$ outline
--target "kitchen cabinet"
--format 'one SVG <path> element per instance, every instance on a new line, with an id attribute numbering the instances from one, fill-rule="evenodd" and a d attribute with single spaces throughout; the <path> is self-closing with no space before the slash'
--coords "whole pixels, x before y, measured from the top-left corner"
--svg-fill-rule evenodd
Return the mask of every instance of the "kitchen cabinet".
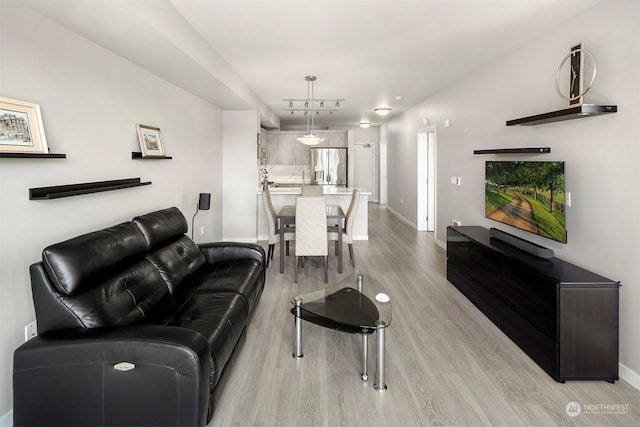
<path id="1" fill-rule="evenodd" d="M 310 153 L 310 147 L 303 144 L 295 139 L 302 134 L 291 133 L 281 133 L 277 135 L 278 140 L 277 145 L 277 164 L 290 165 L 309 165 L 311 160 Z"/>
<path id="2" fill-rule="evenodd" d="M 294 138 L 295 143 L 295 151 L 294 149 L 295 155 L 294 164 L 301 165 L 311 165 L 311 147 L 301 143 Z M 298 135 L 295 135 L 295 137 L 302 136 L 302 134 Z"/>
<path id="3" fill-rule="evenodd" d="M 295 164 L 295 144 L 299 143 L 295 139 L 295 134 L 291 133 L 279 133 L 278 136 L 278 143 L 277 164 L 288 165 Z"/>
<path id="4" fill-rule="evenodd" d="M 347 141 L 346 132 L 337 132 L 332 133 L 328 133 L 325 138 L 325 141 L 322 142 L 328 147 L 347 147 Z"/>
<path id="5" fill-rule="evenodd" d="M 296 138 L 301 136 L 306 132 L 282 131 L 273 131 L 265 134 L 266 143 L 263 143 L 267 150 L 266 163 L 271 165 L 275 164 L 282 165 L 311 165 L 311 147 L 298 142 Z M 344 131 L 316 131 L 317 134 L 326 139 L 321 143 L 316 147 L 347 147 L 347 133 Z"/>
<path id="6" fill-rule="evenodd" d="M 268 133 L 266 136 L 267 158 L 267 164 L 276 164 L 278 161 L 278 134 Z"/>

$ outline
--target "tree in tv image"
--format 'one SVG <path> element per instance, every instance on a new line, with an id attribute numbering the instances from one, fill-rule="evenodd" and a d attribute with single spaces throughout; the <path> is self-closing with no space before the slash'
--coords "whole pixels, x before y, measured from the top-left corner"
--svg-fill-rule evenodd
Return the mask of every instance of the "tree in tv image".
<path id="1" fill-rule="evenodd" d="M 564 162 L 558 161 L 541 162 L 529 161 L 486 161 L 485 188 L 485 216 L 489 218 L 550 239 L 566 243 L 565 219 Z"/>

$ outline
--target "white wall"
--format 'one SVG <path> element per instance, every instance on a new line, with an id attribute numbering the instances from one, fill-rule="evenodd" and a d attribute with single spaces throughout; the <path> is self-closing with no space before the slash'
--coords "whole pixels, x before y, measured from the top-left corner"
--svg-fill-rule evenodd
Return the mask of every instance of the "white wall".
<path id="1" fill-rule="evenodd" d="M 546 34 L 430 98 L 382 126 L 380 140 L 389 142 L 389 205 L 415 225 L 416 221 L 416 173 L 417 133 L 421 117 L 428 117 L 437 127 L 437 240 L 446 241 L 446 227 L 455 217 L 465 225 L 496 227 L 553 249 L 558 257 L 623 283 L 620 295 L 620 350 L 621 376 L 640 387 L 640 243 L 639 199 L 640 129 L 638 122 L 640 115 L 640 4 L 636 1 L 603 2 L 554 31 Z M 484 219 L 484 161 L 507 156 L 473 155 L 473 149 L 550 146 L 551 154 L 539 156 L 508 156 L 509 159 L 562 160 L 566 162 L 566 191 L 572 192 L 572 205 L 567 212 L 568 243 L 564 245 Z M 582 42 L 597 58 L 598 74 L 593 87 L 586 97 L 586 102 L 618 105 L 618 114 L 529 127 L 506 127 L 504 121 L 565 108 L 566 104 L 555 92 L 555 74 L 560 61 L 576 42 Z M 461 176 L 463 186 L 450 185 L 450 176 Z M 447 128 L 441 126 L 447 118 L 452 124 Z"/>
<path id="2" fill-rule="evenodd" d="M 223 239 L 227 241 L 256 242 L 257 230 L 257 208 L 256 204 L 257 174 L 257 135 L 260 130 L 259 117 L 257 111 L 224 111 L 223 116 L 223 154 L 224 158 L 223 167 L 223 228 L 224 232 Z"/>
<path id="3" fill-rule="evenodd" d="M 198 213 L 196 224 L 205 226 L 206 234 L 196 237 L 196 241 L 220 240 L 222 236 L 222 209 L 217 201 L 222 199 L 222 114 L 219 109 L 143 70 L 13 2 L 3 2 L 0 26 L 1 51 L 0 72 L 0 96 L 35 102 L 41 106 L 47 140 L 53 152 L 68 154 L 66 160 L 0 159 L 0 423 L 9 424 L 12 401 L 12 353 L 23 341 L 23 327 L 35 319 L 27 267 L 40 259 L 41 251 L 45 246 L 76 235 L 129 220 L 135 215 L 171 206 L 180 208 L 189 221 L 194 212 L 199 192 L 212 192 L 212 209 Z M 28 201 L 28 188 L 34 187 L 115 179 L 140 176 L 144 181 L 153 181 L 151 186 L 45 201 Z M 160 127 L 168 156 L 173 156 L 172 160 L 131 160 L 131 151 L 140 151 L 135 128 L 136 122 Z"/>

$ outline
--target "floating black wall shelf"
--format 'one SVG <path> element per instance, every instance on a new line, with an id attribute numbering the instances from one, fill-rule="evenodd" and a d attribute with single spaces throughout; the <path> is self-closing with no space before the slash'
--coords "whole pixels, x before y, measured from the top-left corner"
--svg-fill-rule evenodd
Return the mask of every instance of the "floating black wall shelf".
<path id="1" fill-rule="evenodd" d="M 516 148 L 494 149 L 474 150 L 474 154 L 543 154 L 550 153 L 551 151 L 550 147 L 533 147 L 531 148 Z"/>
<path id="2" fill-rule="evenodd" d="M 141 182 L 140 178 L 125 179 L 85 183 L 65 185 L 45 187 L 33 188 L 29 188 L 29 200 L 44 200 L 60 198 L 100 192 L 129 188 L 150 185 L 152 182 Z"/>
<path id="3" fill-rule="evenodd" d="M 551 112 L 507 121 L 505 126 L 529 126 L 562 121 L 613 113 L 617 112 L 617 105 L 605 105 L 583 104 L 577 106 Z"/>
<path id="4" fill-rule="evenodd" d="M 145 159 L 145 160 L 149 159 L 154 160 L 152 159 L 161 160 L 172 159 L 172 157 L 170 156 L 155 156 L 143 157 L 142 153 L 140 152 L 132 152 L 132 159 Z"/>
<path id="5" fill-rule="evenodd" d="M 0 158 L 38 158 L 61 159 L 65 159 L 67 154 L 61 154 L 39 153 L 0 153 Z"/>

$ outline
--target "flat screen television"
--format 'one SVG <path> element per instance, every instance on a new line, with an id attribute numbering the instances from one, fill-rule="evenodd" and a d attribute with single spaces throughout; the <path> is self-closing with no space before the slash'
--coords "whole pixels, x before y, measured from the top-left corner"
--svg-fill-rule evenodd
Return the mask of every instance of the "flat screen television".
<path id="1" fill-rule="evenodd" d="M 565 212 L 565 178 L 563 161 L 486 161 L 485 170 L 485 217 L 559 242 L 566 243 Z"/>

